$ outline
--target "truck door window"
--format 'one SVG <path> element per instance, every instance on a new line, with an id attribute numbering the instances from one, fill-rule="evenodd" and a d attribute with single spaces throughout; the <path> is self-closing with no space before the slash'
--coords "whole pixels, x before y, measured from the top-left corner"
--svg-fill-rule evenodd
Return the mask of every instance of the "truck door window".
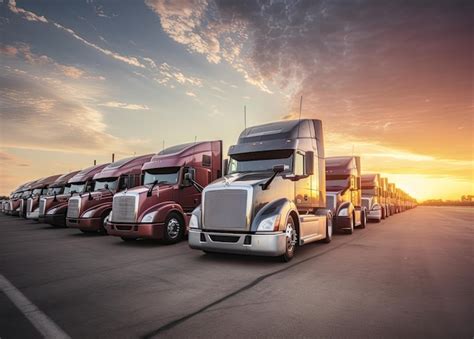
<path id="1" fill-rule="evenodd" d="M 300 176 L 305 174 L 304 171 L 305 166 L 304 159 L 304 155 L 299 152 L 296 152 L 295 157 L 295 170 L 294 174 L 298 176 L 299 174 Z"/>
<path id="2" fill-rule="evenodd" d="M 207 155 L 203 155 L 202 158 L 202 166 L 205 167 L 211 167 L 211 156 Z"/>

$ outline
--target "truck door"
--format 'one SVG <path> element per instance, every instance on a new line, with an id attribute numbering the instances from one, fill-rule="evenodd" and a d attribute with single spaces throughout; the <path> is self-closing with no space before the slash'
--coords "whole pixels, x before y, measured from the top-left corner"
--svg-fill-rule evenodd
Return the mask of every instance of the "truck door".
<path id="1" fill-rule="evenodd" d="M 295 158 L 294 162 L 295 164 L 295 168 L 294 173 L 299 178 L 295 183 L 295 204 L 298 210 L 298 211 L 305 212 L 310 210 L 312 206 L 311 176 L 305 177 L 305 171 L 304 154 L 298 150 L 295 154 Z"/>
<path id="2" fill-rule="evenodd" d="M 184 174 L 190 172 L 194 178 L 198 182 L 202 181 L 198 179 L 197 170 L 189 168 L 184 168 L 181 172 L 181 184 L 177 195 L 178 197 L 178 202 L 183 209 L 185 213 L 191 213 L 201 202 L 201 193 L 189 182 L 184 182 Z"/>

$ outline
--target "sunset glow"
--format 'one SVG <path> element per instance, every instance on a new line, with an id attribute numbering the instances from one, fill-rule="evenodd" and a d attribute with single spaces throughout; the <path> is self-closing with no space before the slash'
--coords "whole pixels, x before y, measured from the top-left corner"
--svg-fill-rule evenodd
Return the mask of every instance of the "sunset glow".
<path id="1" fill-rule="evenodd" d="M 286 1 L 266 3 L 254 1 L 146 0 L 142 2 L 88 1 L 63 4 L 50 1 L 5 1 L 0 4 L 0 28 L 2 39 L 0 50 L 0 156 L 1 168 L 0 195 L 7 195 L 17 186 L 29 180 L 79 169 L 98 163 L 110 161 L 112 152 L 117 158 L 162 150 L 162 146 L 198 140 L 223 139 L 225 149 L 235 142 L 244 125 L 243 106 L 247 107 L 247 126 L 285 119 L 298 119 L 300 99 L 303 95 L 302 117 L 321 119 L 324 123 L 326 155 L 361 155 L 363 172 L 378 172 L 417 199 L 459 199 L 461 195 L 474 194 L 472 8 L 471 1 L 393 2 Z"/>

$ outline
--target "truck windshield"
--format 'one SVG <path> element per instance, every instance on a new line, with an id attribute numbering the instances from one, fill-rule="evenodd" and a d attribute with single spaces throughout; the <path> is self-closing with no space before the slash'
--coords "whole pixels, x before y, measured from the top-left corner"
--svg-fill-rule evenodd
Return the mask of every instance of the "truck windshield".
<path id="1" fill-rule="evenodd" d="M 102 179 L 98 180 L 95 182 L 94 191 L 104 190 L 106 189 L 106 185 L 108 186 L 108 190 L 112 191 L 116 191 L 118 183 L 118 178 L 105 178 L 107 179 Z"/>
<path id="2" fill-rule="evenodd" d="M 350 176 L 346 175 L 330 175 L 326 177 L 326 185 L 327 187 L 343 189 L 349 187 L 350 183 Z"/>
<path id="3" fill-rule="evenodd" d="M 155 180 L 158 184 L 176 184 L 178 181 L 179 167 L 171 167 L 167 168 L 151 169 L 144 172 L 144 185 L 154 184 Z"/>
<path id="4" fill-rule="evenodd" d="M 286 172 L 292 172 L 293 166 L 293 158 L 294 150 L 279 150 L 277 151 L 269 151 L 245 153 L 232 155 L 229 164 L 229 174 L 236 173 L 259 172 L 271 172 L 276 165 L 285 165 L 289 168 Z"/>
<path id="5" fill-rule="evenodd" d="M 22 193 L 21 197 L 23 198 L 28 197 L 31 193 L 31 191 L 26 191 Z"/>
<path id="6" fill-rule="evenodd" d="M 32 193 L 32 195 L 41 195 L 42 191 L 42 189 L 34 189 Z"/>
<path id="7" fill-rule="evenodd" d="M 61 187 L 50 187 L 50 189 L 49 187 L 46 195 L 51 196 L 55 194 L 59 195 L 60 193 L 61 195 L 62 189 Z"/>
<path id="8" fill-rule="evenodd" d="M 74 192 L 77 193 L 83 193 L 85 188 L 85 183 L 74 183 L 68 188 L 70 189 L 64 192 L 67 193 Z"/>

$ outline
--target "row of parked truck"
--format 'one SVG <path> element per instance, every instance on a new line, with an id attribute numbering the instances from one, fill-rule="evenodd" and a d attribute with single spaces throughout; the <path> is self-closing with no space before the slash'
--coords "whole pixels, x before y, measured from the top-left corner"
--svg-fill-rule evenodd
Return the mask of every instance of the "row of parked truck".
<path id="1" fill-rule="evenodd" d="M 61 175 L 56 175 L 23 184 L 12 193 L 9 200 L 2 201 L 0 208 L 6 214 L 35 220 L 55 226 L 75 228 L 85 233 L 96 232 L 121 237 L 125 242 L 145 238 L 159 239 L 167 243 L 175 243 L 187 237 L 191 248 L 203 251 L 278 256 L 287 261 L 293 257 L 296 247 L 316 241 L 330 242 L 334 233 L 338 231 L 352 234 L 357 226 L 364 229 L 369 219 L 377 222 L 416 206 L 415 200 L 377 173 L 362 174 L 360 157 L 355 156 L 325 157 L 322 124 L 320 120 L 304 119 L 271 123 L 247 128 L 241 133 L 236 144 L 230 147 L 227 159 L 223 160 L 222 141 L 208 141 L 183 144 L 167 148 L 158 153 L 132 157 L 107 164 L 103 164 Z"/>

